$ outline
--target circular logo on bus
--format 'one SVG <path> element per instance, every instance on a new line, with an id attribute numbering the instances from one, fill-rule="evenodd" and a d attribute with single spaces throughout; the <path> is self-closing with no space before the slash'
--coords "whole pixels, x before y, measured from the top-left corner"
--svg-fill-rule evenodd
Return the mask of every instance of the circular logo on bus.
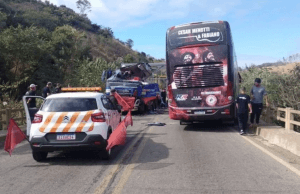
<path id="1" fill-rule="evenodd" d="M 206 101 L 207 105 L 211 106 L 215 106 L 217 102 L 217 99 L 214 95 L 210 95 L 206 97 Z"/>

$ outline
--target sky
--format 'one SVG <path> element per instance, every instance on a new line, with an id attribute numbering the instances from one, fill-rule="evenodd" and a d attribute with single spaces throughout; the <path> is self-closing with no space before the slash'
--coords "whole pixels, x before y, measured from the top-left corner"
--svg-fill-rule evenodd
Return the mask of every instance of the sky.
<path id="1" fill-rule="evenodd" d="M 238 65 L 243 68 L 252 64 L 258 65 L 269 62 L 275 62 L 296 53 L 300 53 L 300 1 L 296 0 L 225 0 L 125 0 L 89 0 L 92 6 L 91 10 L 88 14 L 89 19 L 93 22 L 104 27 L 109 27 L 113 30 L 115 38 L 125 41 L 132 38 L 134 44 L 133 49 L 139 52 L 144 52 L 158 59 L 165 58 L 166 53 L 165 49 L 166 33 L 167 29 L 177 25 L 194 22 L 223 20 L 228 21 L 230 25 L 236 53 L 237 57 Z M 76 7 L 76 0 L 48 0 L 55 5 L 65 5 L 77 12 L 80 10 Z"/>

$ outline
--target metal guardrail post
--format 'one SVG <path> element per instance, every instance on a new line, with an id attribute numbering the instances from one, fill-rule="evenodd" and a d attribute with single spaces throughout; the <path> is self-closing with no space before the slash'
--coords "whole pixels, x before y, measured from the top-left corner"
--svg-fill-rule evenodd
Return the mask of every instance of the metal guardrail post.
<path id="1" fill-rule="evenodd" d="M 267 107 L 266 112 L 266 121 L 267 123 L 271 123 L 271 122 L 270 119 L 271 121 L 270 114 L 270 107 Z"/>
<path id="2" fill-rule="evenodd" d="M 4 122 L 6 118 L 5 119 L 6 116 L 3 112 L 1 113 L 0 114 L 2 118 L 1 117 L 2 130 L 6 129 L 5 128 L 5 123 Z"/>
<path id="3" fill-rule="evenodd" d="M 285 129 L 288 131 L 292 131 L 293 130 L 293 126 L 291 129 L 291 127 L 292 123 L 291 125 L 290 120 L 291 116 L 290 118 L 291 115 L 290 110 L 293 109 L 288 107 L 286 108 L 285 123 Z"/>
<path id="4" fill-rule="evenodd" d="M 294 131 L 294 123 L 293 125 L 290 121 L 293 121 L 294 119 L 294 114 L 290 112 L 290 116 L 289 124 L 290 131 Z M 292 108 L 290 108 L 290 110 L 295 110 Z"/>
<path id="5" fill-rule="evenodd" d="M 10 113 L 11 112 L 10 109 L 6 109 L 6 113 L 5 120 L 6 123 L 4 128 L 2 129 L 7 129 L 8 125 L 9 125 Z"/>
<path id="6" fill-rule="evenodd" d="M 23 117 L 22 110 L 19 110 L 19 116 L 21 119 L 21 124 L 23 124 L 24 118 Z"/>

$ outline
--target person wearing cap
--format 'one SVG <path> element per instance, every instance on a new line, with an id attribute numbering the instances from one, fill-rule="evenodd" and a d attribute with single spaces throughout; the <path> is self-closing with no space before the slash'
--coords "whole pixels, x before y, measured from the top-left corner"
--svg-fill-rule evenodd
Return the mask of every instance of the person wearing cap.
<path id="1" fill-rule="evenodd" d="M 50 82 L 46 83 L 48 84 L 43 88 L 42 94 L 43 98 L 45 98 L 51 94 L 51 92 L 50 88 L 52 87 L 52 83 Z"/>
<path id="2" fill-rule="evenodd" d="M 252 107 L 252 112 L 250 118 L 251 126 L 253 126 L 254 122 L 254 117 L 257 125 L 259 124 L 259 122 L 260 117 L 263 107 L 263 99 L 265 95 L 266 101 L 266 106 L 268 107 L 269 105 L 267 95 L 267 93 L 264 87 L 262 86 L 261 85 L 261 80 L 260 78 L 256 78 L 253 86 L 250 93 L 251 95 L 252 101 L 251 99 Z"/>
<path id="3" fill-rule="evenodd" d="M 30 91 L 27 93 L 26 94 L 26 95 L 31 96 L 36 96 L 36 85 L 34 84 L 32 84 L 28 87 L 30 87 Z M 36 99 L 34 98 L 28 98 L 27 103 L 29 108 L 37 107 L 36 106 Z"/>

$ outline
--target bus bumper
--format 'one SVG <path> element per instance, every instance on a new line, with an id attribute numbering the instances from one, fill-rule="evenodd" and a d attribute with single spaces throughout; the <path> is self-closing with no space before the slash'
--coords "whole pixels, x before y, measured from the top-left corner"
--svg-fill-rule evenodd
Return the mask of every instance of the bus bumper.
<path id="1" fill-rule="evenodd" d="M 192 108 L 187 108 L 169 107 L 169 115 L 170 119 L 176 120 L 191 121 L 198 121 L 217 120 L 232 121 L 234 120 L 236 116 L 235 110 L 235 103 L 231 104 L 226 106 L 215 108 L 217 107 L 208 108 L 207 106 L 204 110 L 204 108 L 198 108 L 190 107 Z"/>

